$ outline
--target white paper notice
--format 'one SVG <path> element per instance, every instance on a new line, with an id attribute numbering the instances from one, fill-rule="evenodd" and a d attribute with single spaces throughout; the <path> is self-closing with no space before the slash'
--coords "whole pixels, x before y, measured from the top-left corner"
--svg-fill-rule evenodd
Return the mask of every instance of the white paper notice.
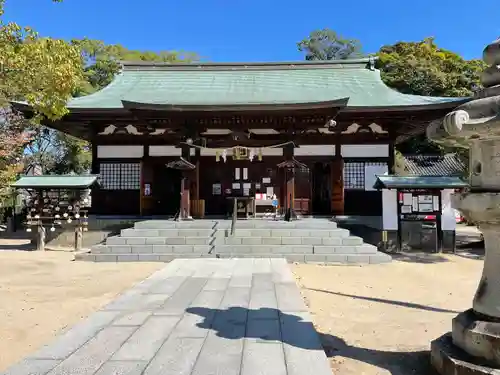
<path id="1" fill-rule="evenodd" d="M 243 183 L 243 189 L 250 189 L 251 187 L 251 183 Z"/>
<path id="2" fill-rule="evenodd" d="M 266 184 L 267 183 L 271 183 L 271 178 L 269 177 L 266 177 L 262 178 L 262 183 Z"/>
<path id="3" fill-rule="evenodd" d="M 247 180 L 248 178 L 248 168 L 243 168 L 243 180 Z"/>
<path id="4" fill-rule="evenodd" d="M 411 206 L 413 203 L 413 195 L 410 193 L 404 193 L 403 196 L 403 205 L 406 205 Z"/>
<path id="5" fill-rule="evenodd" d="M 413 210 L 414 212 L 418 212 L 419 208 L 418 203 L 418 197 L 416 196 L 413 197 L 413 202 L 412 207 L 413 205 Z"/>
<path id="6" fill-rule="evenodd" d="M 240 178 L 240 168 L 235 168 L 235 180 L 239 180 Z"/>
<path id="7" fill-rule="evenodd" d="M 274 193 L 274 188 L 272 187 L 267 187 L 266 190 L 266 195 L 268 196 L 272 196 Z"/>
<path id="8" fill-rule="evenodd" d="M 439 197 L 437 196 L 433 196 L 433 211 L 438 212 L 439 210 Z"/>
<path id="9" fill-rule="evenodd" d="M 240 189 L 240 183 L 233 183 L 232 185 L 232 189 Z"/>

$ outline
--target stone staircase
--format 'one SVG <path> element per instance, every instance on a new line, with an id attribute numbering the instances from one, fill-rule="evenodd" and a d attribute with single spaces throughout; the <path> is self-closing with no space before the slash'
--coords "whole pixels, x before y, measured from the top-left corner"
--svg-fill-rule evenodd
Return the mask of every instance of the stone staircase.
<path id="1" fill-rule="evenodd" d="M 200 220 L 185 222 L 178 222 L 163 220 L 153 220 L 134 223 L 134 227 L 122 230 L 120 236 L 108 237 L 105 244 L 93 246 L 90 252 L 77 254 L 76 259 L 98 261 L 170 261 L 176 258 L 199 258 L 203 257 L 222 258 L 243 258 L 247 257 L 266 258 L 285 258 L 290 261 L 303 262 L 336 263 L 385 263 L 391 261 L 391 256 L 377 251 L 375 246 L 364 243 L 362 239 L 351 235 L 347 229 L 338 228 L 336 223 L 325 219 L 304 219 L 292 222 L 264 220 L 251 220 L 237 221 L 233 235 L 231 235 L 231 220 Z"/>

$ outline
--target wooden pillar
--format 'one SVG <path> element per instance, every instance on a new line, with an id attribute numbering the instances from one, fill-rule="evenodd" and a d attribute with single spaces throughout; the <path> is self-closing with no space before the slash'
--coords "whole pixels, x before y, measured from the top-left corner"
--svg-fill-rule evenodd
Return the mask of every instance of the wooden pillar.
<path id="1" fill-rule="evenodd" d="M 333 215 L 344 215 L 344 183 L 343 176 L 344 164 L 343 159 L 341 153 L 341 145 L 339 141 L 335 148 L 335 154 L 330 165 L 331 183 L 331 210 Z"/>
<path id="2" fill-rule="evenodd" d="M 188 219 L 191 217 L 190 212 L 190 194 L 189 177 L 190 171 L 182 171 L 181 184 L 181 195 L 180 214 L 180 218 L 184 220 L 184 219 Z"/>
<path id="3" fill-rule="evenodd" d="M 196 164 L 195 162 L 196 167 L 195 172 L 194 170 L 195 176 L 194 197 L 195 201 L 200 199 L 200 172 L 199 170 L 200 166 L 200 162 L 201 150 L 198 148 L 196 148 L 196 152 L 195 156 Z"/>
<path id="4" fill-rule="evenodd" d="M 290 169 L 286 168 L 285 171 L 285 186 L 286 196 L 285 200 L 287 208 L 293 209 L 293 204 L 295 197 L 295 175 L 293 167 Z M 294 152 L 294 143 L 289 143 L 284 147 L 283 152 L 284 159 L 287 161 L 293 160 Z"/>
<path id="5" fill-rule="evenodd" d="M 287 169 L 286 172 L 286 188 L 287 198 L 286 196 L 287 203 L 287 207 L 293 209 L 295 197 L 295 173 L 293 168 L 291 169 Z"/>
<path id="6" fill-rule="evenodd" d="M 179 216 L 181 220 L 183 220 L 191 218 L 190 209 L 190 176 L 193 172 L 190 170 L 182 170 L 181 173 L 181 183 L 180 212 Z M 191 158 L 190 153 L 191 148 L 187 145 L 182 145 L 181 150 L 181 155 L 183 159 L 189 162 Z"/>

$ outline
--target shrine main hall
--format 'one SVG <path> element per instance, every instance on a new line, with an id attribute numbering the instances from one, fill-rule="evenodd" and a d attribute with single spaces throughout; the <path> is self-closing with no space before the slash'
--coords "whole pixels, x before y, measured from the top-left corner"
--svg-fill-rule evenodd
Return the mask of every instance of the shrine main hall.
<path id="1" fill-rule="evenodd" d="M 93 191 L 92 212 L 99 215 L 172 216 L 179 212 L 181 190 L 198 216 L 223 215 L 227 213 L 229 199 L 233 197 L 253 197 L 265 210 L 274 195 L 282 207 L 292 207 L 299 213 L 306 215 L 382 215 L 382 195 L 373 186 L 377 175 L 394 172 L 394 145 L 424 131 L 426 126 L 469 99 L 419 96 L 399 93 L 384 84 L 372 58 L 366 59 L 316 62 L 242 63 L 200 63 L 178 64 L 139 62 L 123 62 L 121 71 L 107 87 L 91 95 L 71 99 L 67 104 L 69 113 L 58 121 L 45 123 L 51 127 L 92 143 L 92 174 L 100 175 L 100 187 Z M 18 104 L 22 112 L 29 112 L 29 108 Z"/>

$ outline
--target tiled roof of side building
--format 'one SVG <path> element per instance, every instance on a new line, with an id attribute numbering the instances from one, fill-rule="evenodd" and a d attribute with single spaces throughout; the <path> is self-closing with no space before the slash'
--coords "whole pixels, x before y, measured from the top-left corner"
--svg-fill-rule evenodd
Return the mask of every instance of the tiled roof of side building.
<path id="1" fill-rule="evenodd" d="M 422 176 L 461 176 L 466 169 L 465 165 L 456 154 L 447 154 L 443 155 L 404 155 L 405 163 L 405 175 Z"/>
<path id="2" fill-rule="evenodd" d="M 373 68 L 372 60 L 366 59 L 320 62 L 262 63 L 235 64 L 207 63 L 176 64 L 135 62 L 123 63 L 123 70 L 110 85 L 92 95 L 71 99 L 68 104 L 68 109 L 104 109 L 123 108 L 123 102 L 130 102 L 161 105 L 195 106 L 252 105 L 276 105 L 327 102 L 349 98 L 347 107 L 366 107 L 370 108 L 420 106 L 469 100 L 465 98 L 450 98 L 409 95 L 400 93 L 386 86 L 381 79 L 379 71 Z"/>

